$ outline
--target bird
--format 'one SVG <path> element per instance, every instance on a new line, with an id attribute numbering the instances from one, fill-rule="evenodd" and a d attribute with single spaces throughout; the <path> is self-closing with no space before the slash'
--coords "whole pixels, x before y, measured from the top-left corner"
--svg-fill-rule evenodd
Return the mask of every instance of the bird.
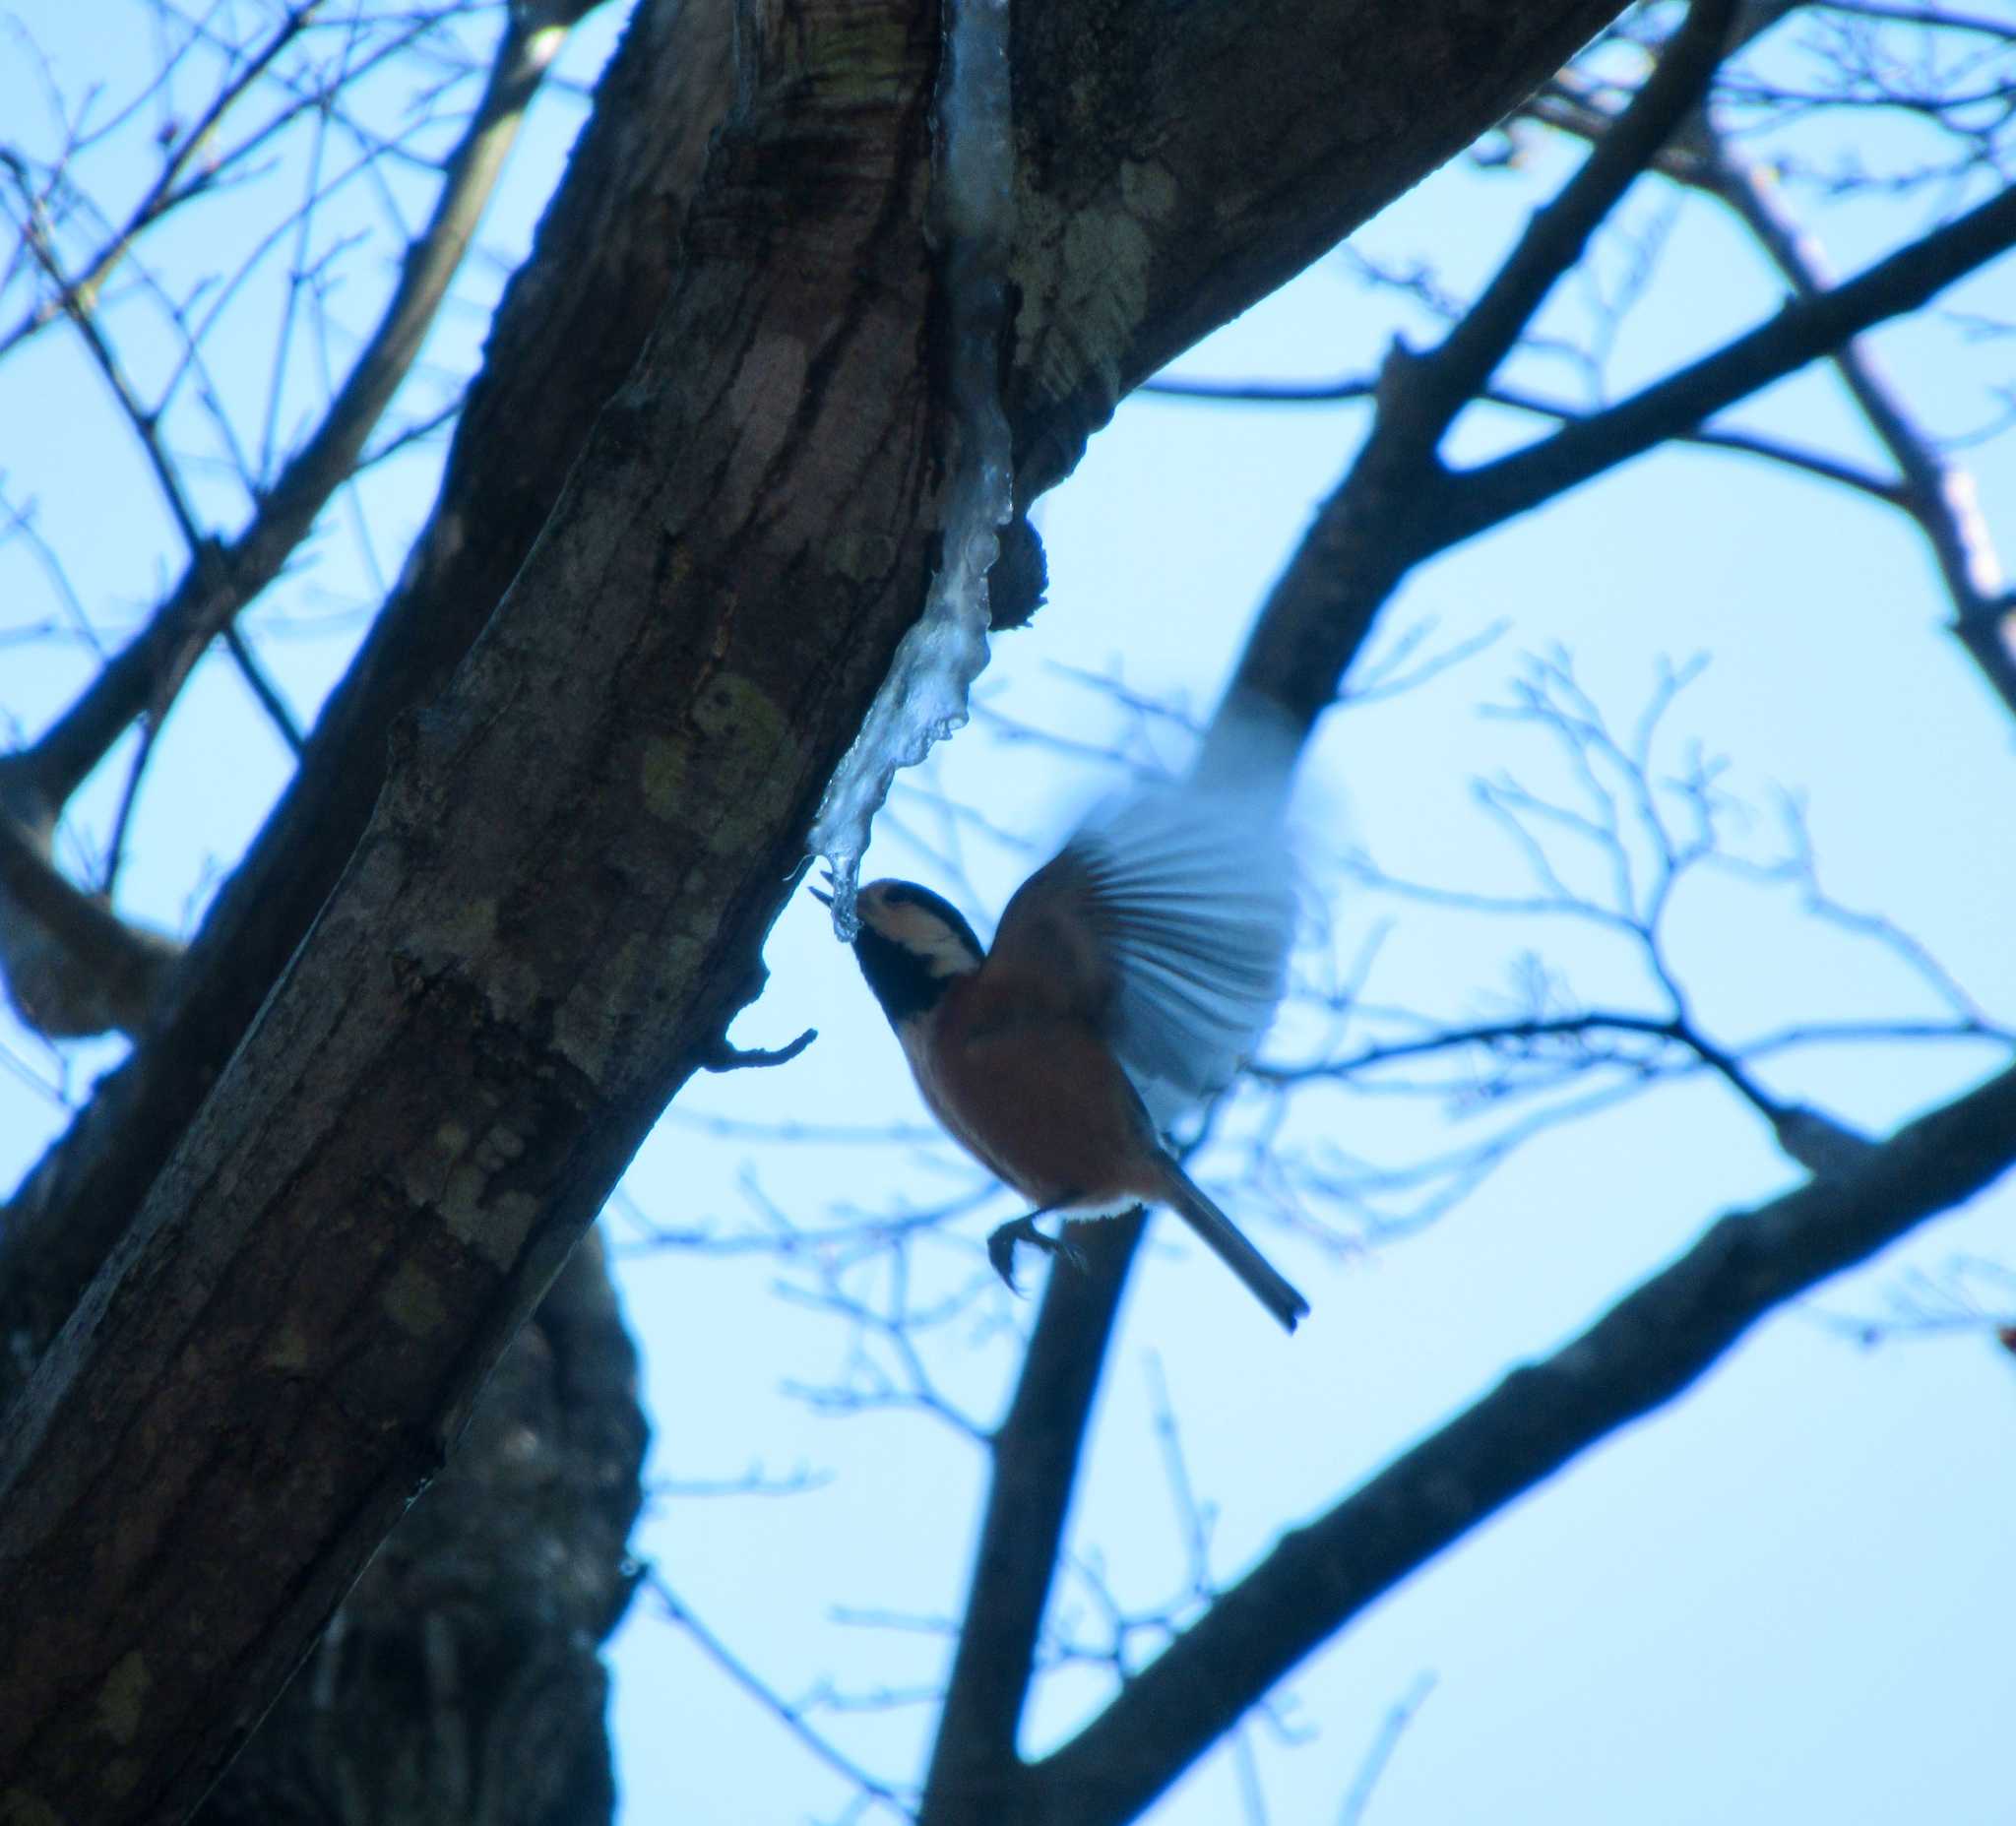
<path id="1" fill-rule="evenodd" d="M 1269 1024 L 1281 995 L 1295 914 L 1290 854 L 1275 795 L 1263 787 L 1196 779 L 1146 783 L 1096 809 L 1006 903 L 990 949 L 948 899 L 911 880 L 879 879 L 858 890 L 853 950 L 862 975 L 897 1036 L 924 1102 L 954 1140 L 1036 1208 L 991 1233 L 988 1257 L 1012 1290 L 1014 1245 L 1022 1241 L 1069 1259 L 1077 1251 L 1035 1228 L 1046 1214 L 1086 1220 L 1155 1204 L 1175 1211 L 1291 1333 L 1310 1306 L 1183 1169 L 1164 1134 L 1182 1109 L 1223 1089 Z M 831 908 L 833 893 L 809 890 Z"/>

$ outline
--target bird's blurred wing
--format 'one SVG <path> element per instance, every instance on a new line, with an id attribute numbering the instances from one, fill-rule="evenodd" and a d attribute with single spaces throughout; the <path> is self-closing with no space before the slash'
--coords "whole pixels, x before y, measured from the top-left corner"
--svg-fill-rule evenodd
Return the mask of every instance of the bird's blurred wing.
<path id="1" fill-rule="evenodd" d="M 1277 780 L 1262 786 L 1161 783 L 1141 787 L 1101 806 L 1082 822 L 1057 857 L 1027 881 L 1004 912 L 991 958 L 1026 981 L 1040 976 L 1071 992 L 1076 1007 L 1101 1026 L 1161 1127 L 1187 1105 L 1223 1088 L 1265 1032 L 1280 998 L 1294 920 L 1293 873 Z"/>

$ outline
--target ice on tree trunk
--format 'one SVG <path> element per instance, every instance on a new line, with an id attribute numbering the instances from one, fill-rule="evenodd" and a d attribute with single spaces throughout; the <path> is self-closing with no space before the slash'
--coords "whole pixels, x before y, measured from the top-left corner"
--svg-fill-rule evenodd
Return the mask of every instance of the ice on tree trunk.
<path id="1" fill-rule="evenodd" d="M 965 724 L 971 687 L 988 661 L 988 573 L 999 551 L 997 531 L 1012 514 L 1011 441 L 998 388 L 999 351 L 1007 315 L 1005 268 L 1012 226 L 1012 154 L 1008 47 L 1009 0 L 945 0 L 946 44 L 935 106 L 937 138 L 931 220 L 947 300 L 950 346 L 948 392 L 956 456 L 947 492 L 940 568 L 930 586 L 923 613 L 899 646 L 889 675 L 830 784 L 807 846 L 833 865 L 835 927 L 848 939 L 855 932 L 854 891 L 870 824 L 899 769 L 922 761 L 932 743 Z"/>

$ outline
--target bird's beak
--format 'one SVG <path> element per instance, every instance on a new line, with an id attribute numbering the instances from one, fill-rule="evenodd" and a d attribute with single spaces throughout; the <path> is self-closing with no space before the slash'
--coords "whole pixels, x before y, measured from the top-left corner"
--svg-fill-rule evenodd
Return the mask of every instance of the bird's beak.
<path id="1" fill-rule="evenodd" d="M 808 886 L 807 890 L 810 895 L 824 906 L 831 908 L 833 901 L 833 896 L 816 886 Z"/>

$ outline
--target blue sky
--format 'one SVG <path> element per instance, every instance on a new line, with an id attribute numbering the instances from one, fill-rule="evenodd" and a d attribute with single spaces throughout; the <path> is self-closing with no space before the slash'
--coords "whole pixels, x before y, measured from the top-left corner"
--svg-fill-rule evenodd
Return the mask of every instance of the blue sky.
<path id="1" fill-rule="evenodd" d="M 1839 1326 L 1966 1254 L 2008 1259 L 2007 1187 L 1767 1323 L 1682 1402 L 1596 1450 L 1411 1580 L 1285 1684 L 1282 1715 L 1188 1776 L 1153 1817 L 1189 1826 L 1238 1819 L 1255 1780 L 1275 1820 L 1333 1820 L 1390 1708 L 1432 1681 L 1363 1814 L 1383 1826 L 1488 1816 L 1571 1822 L 2006 1820 L 2016 1361 L 1968 1332 L 1859 1349 Z M 1863 500 L 1751 460 L 1663 451 L 1420 571 L 1389 609 L 1379 641 L 1431 620 L 1430 652 L 1497 637 L 1413 692 L 1331 717 L 1308 761 L 1310 874 L 1333 893 L 1333 960 L 1389 926 L 1365 998 L 1465 1020 L 1502 1005 L 1522 956 L 1537 952 L 1592 1003 L 1645 996 L 1638 961 L 1571 923 L 1454 915 L 1350 882 L 1337 857 L 1361 848 L 1392 873 L 1488 894 L 1517 891 L 1520 858 L 1479 810 L 1473 781 L 1509 771 L 1538 790 L 1569 786 L 1536 732 L 1484 715 L 1532 656 L 1565 648 L 1592 698 L 1628 724 L 1668 661 L 1710 661 L 1670 713 L 1672 763 L 1692 739 L 1730 758 L 1730 791 L 1758 809 L 1731 842 L 1771 854 L 1774 793 L 1800 792 L 1829 893 L 1908 928 L 1994 1017 L 2016 1023 L 2010 723 L 1947 634 L 1936 576 L 1912 527 Z M 1213 1505 L 1212 1569 L 1228 1583 L 1271 1543 L 1686 1247 L 1714 1217 L 1798 1181 L 1751 1111 L 1696 1079 L 1539 1137 L 1434 1224 L 1368 1241 L 1346 1211 L 1333 1246 L 1251 1206 L 1239 1213 L 1316 1310 L 1289 1341 L 1166 1220 L 1130 1293 L 1072 1527 L 1071 1551 L 1130 1609 L 1165 1606 L 1189 1574 L 1154 1416 L 1166 1387 L 1191 1486 Z M 983 1462 L 970 1440 L 914 1411 L 833 1416 L 791 1391 L 844 1372 L 850 1327 L 778 1291 L 803 1277 L 768 1256 L 643 1247 L 619 1217 L 624 1297 L 646 1360 L 660 1479 L 809 1478 L 798 1494 L 663 1498 L 639 1539 L 670 1587 L 781 1693 L 903 1689 L 940 1676 L 942 1638 L 848 1621 L 849 1612 L 957 1613 Z M 1006 739 L 1007 722 L 1102 743 L 1122 724 L 1080 672 L 1207 712 L 1265 588 L 1363 429 L 1359 409 L 1235 409 L 1133 401 L 1039 513 L 1053 588 L 1034 629 L 999 640 L 977 719 L 898 797 L 866 868 L 932 881 L 982 927 L 1101 777 L 1057 750 Z M 697 1082 L 640 1154 L 624 1191 L 658 1225 L 746 1233 L 762 1200 L 810 1227 L 835 1208 L 924 1208 L 974 1189 L 973 1173 L 934 1143 L 813 1148 L 709 1133 L 705 1122 L 921 1123 L 898 1049 L 816 907 L 800 898 L 772 936 L 769 985 L 734 1037 L 765 1045 L 816 1025 L 821 1039 L 788 1070 Z M 618 1639 L 616 1726 L 627 1821 L 835 1818 L 846 1790 L 645 1602 Z M 108 629 L 143 602 L 173 557 L 89 372 L 48 338 L 0 379 L 7 465 Z M 1704 1022 L 1727 1039 L 1798 1019 L 1936 1017 L 1939 1004 L 1889 953 L 1802 918 L 1794 896 L 1709 879 L 1682 891 L 1672 953 Z M 185 930 L 284 779 L 284 758 L 225 669 L 209 662 L 161 738 L 122 897 L 129 908 Z M 1678 213 L 1657 283 L 1619 337 L 1610 380 L 1626 389 L 1771 311 L 1780 288 L 1725 218 L 1693 202 Z M 1301 377 L 1366 370 L 1410 313 L 1332 257 L 1183 359 L 1184 374 Z M 1363 232 L 1360 245 L 1473 283 L 1568 155 L 1542 142 L 1521 173 L 1443 172 Z M 1771 1088 L 1878 1133 L 1991 1070 L 1986 1047 L 1890 1044 L 1795 1053 L 1761 1071 Z M 1460 1143 L 1492 1115 L 1364 1095 L 1323 1095 L 1293 1119 L 1292 1141 L 1393 1166 Z M 2008 347 L 1931 324 L 1876 339 L 1929 423 L 1953 430 L 1990 417 Z M 923 1347 L 937 1382 L 984 1424 L 999 1414 L 1031 1308 L 999 1296 Z M 580 109 L 556 97 L 529 135 L 485 244 L 520 251 Z M 819 1718 L 846 1753 L 900 1782 L 915 1775 L 930 1709 L 900 1705 Z M 1743 409 L 1744 422 L 1867 455 L 1831 378 L 1809 373 Z M 0 706 L 34 729 L 89 670 L 88 654 L 41 645 L 0 647 Z M 372 575 L 340 528 L 261 619 L 372 597 Z M 311 640 L 269 626 L 261 650 L 305 711 L 343 667 L 354 619 Z M 11 1179 L 63 1125 L 62 1109 L 13 1072 L 0 1075 L 0 1175 Z M 1003 1202 L 954 1218 L 914 1253 L 922 1289 L 964 1287 Z M 1086 1665 L 1042 1686 L 1027 1742 L 1039 1752 L 1098 1708 L 1110 1676 Z M 1911 201 L 1816 219 L 1846 268 L 1911 227 Z M 373 477 L 391 566 L 430 500 L 422 461 Z M 2016 437 L 1967 451 L 1990 528 L 2010 541 Z M 929 791 L 974 806 L 1032 850 L 962 827 L 955 872 Z M 0 548 L 8 615 L 33 621 L 45 605 L 18 543 Z M 1941 303 L 2016 317 L 2007 263 Z M 466 368 L 482 327 L 475 307 L 447 321 L 432 358 Z M 0 1023 L 0 1045 L 46 1080 L 58 1067 L 18 1029 Z M 80 816 L 101 841 L 117 782 L 109 768 Z M 1058 1605 L 1096 1636 L 1092 1588 L 1067 1578 Z M 1460 428 L 1465 457 L 1523 429 L 1507 419 Z M 1572 281 L 1548 320 L 1565 335 L 1587 322 Z M 1237 1184 L 1231 1146 L 1204 1157 L 1206 1182 Z M 25 14 L 45 42 L 64 21 L 43 5 Z M 82 1048 L 73 1083 L 115 1053 Z"/>

